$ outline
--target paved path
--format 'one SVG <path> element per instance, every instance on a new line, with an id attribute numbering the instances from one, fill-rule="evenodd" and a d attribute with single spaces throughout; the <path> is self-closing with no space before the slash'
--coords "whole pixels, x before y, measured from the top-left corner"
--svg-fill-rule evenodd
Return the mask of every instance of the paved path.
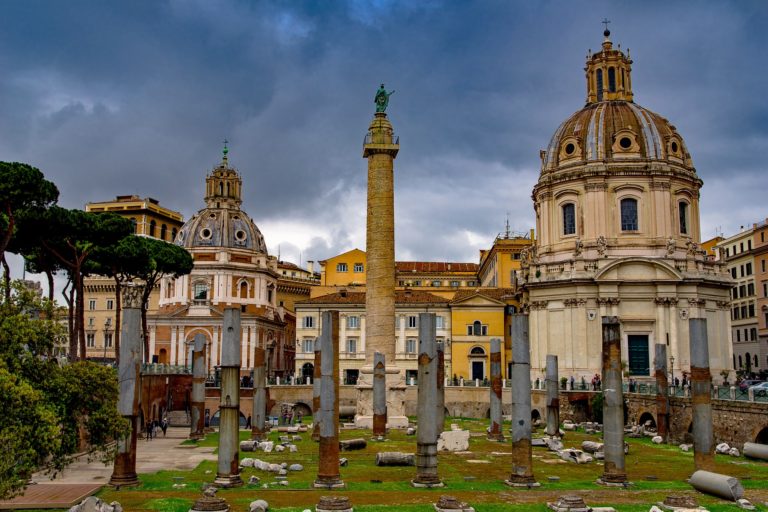
<path id="1" fill-rule="evenodd" d="M 96 492 L 109 481 L 112 473 L 112 462 L 107 465 L 98 461 L 88 461 L 86 457 L 82 457 L 53 478 L 42 472 L 33 475 L 32 480 L 35 484 L 28 487 L 25 494 L 7 502 L 0 501 L 0 510 L 28 508 L 65 508 L 80 502 L 83 498 Z M 161 436 L 150 441 L 142 438 L 137 441 L 137 473 L 149 473 L 169 469 L 192 470 L 203 460 L 216 460 L 213 447 L 199 447 L 181 444 L 189 434 L 189 427 L 169 427 L 166 437 Z"/>

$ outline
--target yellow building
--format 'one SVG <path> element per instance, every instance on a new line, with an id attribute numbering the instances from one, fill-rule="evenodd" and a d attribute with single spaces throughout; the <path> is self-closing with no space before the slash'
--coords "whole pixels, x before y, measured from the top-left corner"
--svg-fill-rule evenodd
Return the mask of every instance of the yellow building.
<path id="1" fill-rule="evenodd" d="M 288 311 L 295 312 L 295 302 L 310 298 L 312 288 L 319 285 L 321 277 L 310 270 L 304 269 L 290 262 L 278 261 L 277 266 L 278 273 L 277 290 L 277 303 L 279 307 L 283 307 Z"/>
<path id="2" fill-rule="evenodd" d="M 114 335 L 115 331 L 115 287 L 113 278 L 93 276 L 84 279 L 84 293 L 86 345 L 86 357 L 90 359 L 98 359 L 106 361 L 115 361 Z M 112 201 L 94 202 L 84 205 L 87 212 L 111 212 L 130 219 L 133 223 L 136 234 L 158 238 L 172 242 L 183 223 L 183 217 L 180 213 L 161 206 L 157 200 L 152 198 L 143 198 L 133 195 L 122 195 Z M 148 308 L 148 312 L 156 312 L 158 307 L 159 285 L 150 296 Z"/>
<path id="3" fill-rule="evenodd" d="M 532 246 L 534 239 L 534 230 L 525 235 L 514 235 L 508 231 L 497 236 L 489 250 L 480 250 L 480 262 L 478 272 L 478 279 L 482 287 L 488 287 L 511 288 L 515 286 L 517 272 L 521 270 L 521 255 L 524 249 Z"/>
<path id="4" fill-rule="evenodd" d="M 512 289 L 486 288 L 458 290 L 450 304 L 451 312 L 451 340 L 450 347 L 452 366 L 450 376 L 460 380 L 477 380 L 490 379 L 490 356 L 491 338 L 503 339 L 502 362 L 502 375 L 508 379 L 511 372 L 509 365 L 511 358 L 510 319 L 509 314 L 517 312 L 516 302 Z"/>
<path id="5" fill-rule="evenodd" d="M 345 286 L 364 286 L 366 283 L 366 253 L 359 249 L 353 249 L 328 259 L 319 261 L 321 269 L 320 285 L 324 287 Z"/>

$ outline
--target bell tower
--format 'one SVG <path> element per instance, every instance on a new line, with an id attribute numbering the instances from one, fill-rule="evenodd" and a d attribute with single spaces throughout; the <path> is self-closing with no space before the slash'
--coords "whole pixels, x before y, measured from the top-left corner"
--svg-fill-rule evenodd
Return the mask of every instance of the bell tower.
<path id="1" fill-rule="evenodd" d="M 587 104 L 605 101 L 624 101 L 633 102 L 631 75 L 631 67 L 632 61 L 629 56 L 629 49 L 626 55 L 620 49 L 613 49 L 613 45 L 610 39 L 610 32 L 607 28 L 607 19 L 601 51 L 594 54 L 590 53 L 587 57 L 587 61 L 585 70 L 587 82 Z"/>

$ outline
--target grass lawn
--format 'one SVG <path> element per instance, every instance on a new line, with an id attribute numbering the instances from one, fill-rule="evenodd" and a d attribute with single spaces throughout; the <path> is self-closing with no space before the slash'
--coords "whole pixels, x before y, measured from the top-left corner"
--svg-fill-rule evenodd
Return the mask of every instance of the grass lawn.
<path id="1" fill-rule="evenodd" d="M 628 439 L 630 452 L 626 460 L 626 468 L 633 485 L 628 489 L 604 488 L 594 482 L 602 473 L 601 461 L 580 465 L 563 461 L 554 453 L 542 448 L 534 448 L 534 474 L 543 487 L 534 490 L 509 488 L 502 482 L 510 473 L 510 442 L 499 443 L 486 440 L 484 434 L 488 421 L 452 418 L 446 420 L 446 428 L 454 422 L 471 431 L 469 453 L 440 453 L 439 458 L 439 474 L 447 486 L 442 489 L 414 489 L 409 484 L 415 473 L 415 467 L 378 467 L 374 465 L 375 454 L 380 451 L 416 452 L 416 437 L 392 430 L 385 442 L 370 441 L 370 432 L 362 430 L 342 430 L 341 439 L 364 437 L 369 439 L 367 449 L 340 453 L 350 461 L 347 467 L 341 467 L 341 477 L 348 488 L 337 492 L 349 497 L 356 510 L 363 512 L 390 512 L 394 504 L 398 511 L 428 512 L 442 493 L 452 495 L 474 506 L 478 512 L 525 511 L 546 511 L 546 503 L 566 493 L 581 494 L 589 506 L 613 506 L 620 511 L 648 511 L 651 505 L 671 494 L 695 495 L 700 504 L 713 511 L 739 510 L 734 504 L 697 493 L 684 481 L 694 471 L 693 452 L 683 452 L 675 446 L 655 445 L 648 439 Z M 246 467 L 241 475 L 245 482 L 254 474 L 262 480 L 259 484 L 218 491 L 218 495 L 226 499 L 234 511 L 247 511 L 249 502 L 265 498 L 271 510 L 292 511 L 313 510 L 320 497 L 331 491 L 311 489 L 317 470 L 317 444 L 310 439 L 309 433 L 302 433 L 297 453 L 240 453 L 240 458 L 253 457 L 272 463 L 303 464 L 304 472 L 290 472 L 287 487 L 277 486 L 273 474 Z M 97 495 L 107 502 L 119 501 L 126 511 L 151 510 L 173 512 L 186 512 L 200 493 L 200 485 L 213 480 L 216 472 L 216 462 L 205 461 L 192 471 L 165 471 L 140 475 L 142 485 L 133 489 L 116 491 L 106 488 Z M 768 511 L 768 464 L 716 455 L 717 471 L 740 478 L 750 500 L 761 510 Z M 564 440 L 565 447 L 579 447 L 583 440 L 599 440 L 597 436 L 569 431 Z M 211 434 L 197 444 L 201 446 L 217 446 L 219 434 Z M 174 477 L 181 477 L 187 488 L 173 489 Z M 241 440 L 249 438 L 250 432 L 240 431 Z M 278 432 L 272 432 L 268 438 L 277 442 Z M 554 482 L 547 477 L 560 477 Z"/>

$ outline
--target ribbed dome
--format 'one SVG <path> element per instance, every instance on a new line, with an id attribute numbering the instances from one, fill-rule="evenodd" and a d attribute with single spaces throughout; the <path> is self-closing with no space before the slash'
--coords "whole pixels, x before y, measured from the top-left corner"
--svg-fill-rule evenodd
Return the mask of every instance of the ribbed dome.
<path id="1" fill-rule="evenodd" d="M 674 127 L 665 118 L 630 101 L 602 101 L 589 104 L 562 123 L 552 137 L 542 161 L 542 173 L 550 172 L 560 167 L 610 160 L 630 161 L 635 160 L 661 160 L 693 169 L 692 161 L 683 140 Z"/>
<path id="2" fill-rule="evenodd" d="M 200 211 L 184 224 L 177 236 L 175 243 L 188 249 L 207 247 L 217 247 L 251 249 L 257 252 L 266 254 L 267 250 L 263 236 L 253 221 L 243 211 L 220 208 L 207 208 Z"/>

